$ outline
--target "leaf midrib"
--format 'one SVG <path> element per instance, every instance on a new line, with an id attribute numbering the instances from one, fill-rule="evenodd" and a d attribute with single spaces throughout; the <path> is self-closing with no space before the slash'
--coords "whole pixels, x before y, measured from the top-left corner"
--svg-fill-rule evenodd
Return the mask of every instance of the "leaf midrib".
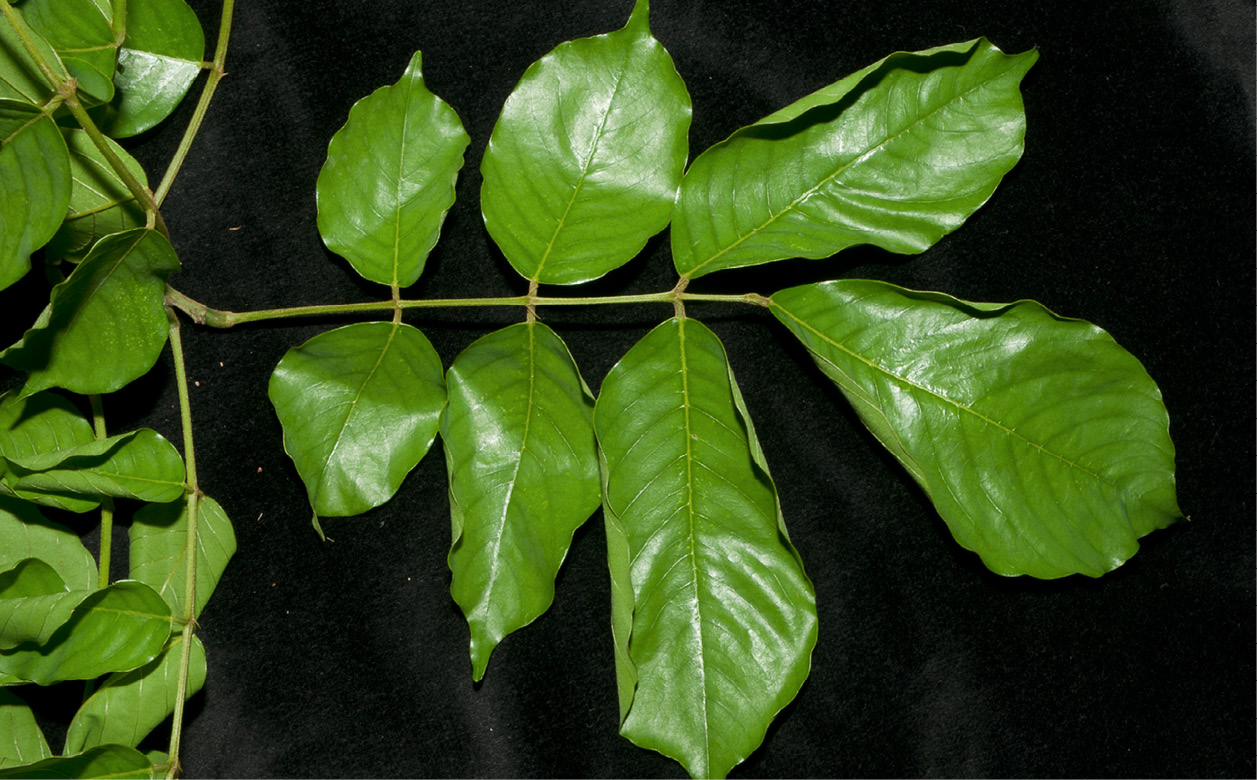
<path id="1" fill-rule="evenodd" d="M 590 150 L 586 158 L 582 161 L 580 174 L 571 195 L 533 274 L 530 280 L 539 281 L 541 273 L 565 224 L 573 206 L 579 197 L 593 161 L 597 154 L 607 121 L 610 116 L 629 62 L 632 57 L 635 42 L 631 42 L 627 48 L 611 94 L 600 122 L 594 133 Z"/>
<path id="2" fill-rule="evenodd" d="M 822 188 L 855 166 L 864 162 L 893 141 L 897 140 L 940 111 L 965 99 L 972 93 L 1006 74 L 1008 69 L 1006 68 L 999 73 L 976 84 L 961 94 L 918 117 L 913 122 L 896 133 L 885 138 L 872 147 L 843 165 L 797 197 L 793 201 L 759 225 L 687 272 L 684 276 L 690 279 L 703 268 L 769 227 L 783 215 L 791 212 Z"/>
<path id="3" fill-rule="evenodd" d="M 333 459 L 340 444 L 344 439 L 344 433 L 349 421 L 357 407 L 358 402 L 363 392 L 382 363 L 399 328 L 399 323 L 393 322 L 389 335 L 374 364 L 358 387 L 338 430 L 335 443 L 323 462 L 319 480 L 315 493 L 311 500 L 311 504 L 317 509 L 318 500 L 326 484 L 326 479 L 329 465 Z"/>
<path id="4" fill-rule="evenodd" d="M 821 340 L 835 349 L 864 364 L 879 373 L 954 408 L 971 415 L 980 421 L 1000 430 L 1009 436 L 1063 463 L 1115 488 L 1120 489 L 1118 485 L 1104 475 L 1085 467 L 1063 455 L 1029 439 L 1012 429 L 964 404 L 954 400 L 931 389 L 893 372 L 835 340 L 795 315 L 778 302 L 774 301 L 770 304 L 775 307 Z"/>
<path id="5" fill-rule="evenodd" d="M 688 378 L 688 363 L 685 334 L 685 317 L 680 317 L 677 330 L 681 368 L 682 390 L 682 406 L 684 414 L 684 429 L 687 497 L 686 506 L 689 525 L 689 557 L 691 565 L 694 596 L 693 611 L 698 631 L 699 653 L 696 660 L 702 695 L 701 707 L 704 742 L 704 768 L 709 770 L 711 762 L 711 742 L 707 696 L 707 678 L 705 664 L 705 641 L 701 611 L 701 597 L 699 583 L 699 570 L 696 546 L 697 533 L 695 527 L 696 512 L 695 508 L 692 441 L 693 437 L 690 413 L 691 405 Z"/>

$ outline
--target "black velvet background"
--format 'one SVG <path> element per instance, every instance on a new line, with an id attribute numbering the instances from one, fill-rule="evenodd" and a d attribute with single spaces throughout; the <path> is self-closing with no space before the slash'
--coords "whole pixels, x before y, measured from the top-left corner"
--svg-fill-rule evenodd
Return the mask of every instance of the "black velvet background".
<path id="1" fill-rule="evenodd" d="M 1037 298 L 1056 312 L 1095 321 L 1143 361 L 1165 395 L 1178 452 L 1179 502 L 1193 520 L 1147 538 L 1139 555 L 1109 577 L 1048 582 L 996 577 L 956 544 L 919 489 L 861 427 L 841 397 L 765 310 L 693 304 L 688 309 L 723 338 L 776 479 L 791 534 L 816 585 L 821 630 L 809 681 L 737 776 L 1250 776 L 1254 775 L 1254 211 L 1253 4 L 1234 0 L 1069 3 L 656 0 L 651 24 L 687 82 L 694 104 L 690 157 L 740 127 L 886 54 L 986 36 L 1008 52 L 1037 47 L 1042 57 L 1023 83 L 1028 125 L 1025 158 L 968 224 L 916 259 L 859 247 L 827 261 L 795 261 L 701 278 L 691 291 L 768 293 L 789 285 L 838 277 L 870 277 L 984 302 Z M 268 375 L 285 350 L 347 319 L 257 325 L 224 332 L 185 327 L 201 486 L 231 514 L 241 546 L 202 619 L 210 681 L 191 706 L 183 758 L 191 776 L 681 776 L 680 765 L 619 738 L 601 515 L 576 535 L 551 611 L 497 648 L 483 684 L 471 684 L 465 624 L 448 594 L 446 470 L 438 442 L 391 503 L 360 518 L 323 521 L 331 541 L 320 542 L 265 393 Z M 525 289 L 485 233 L 478 211 L 479 163 L 500 106 L 528 65 L 560 42 L 621 27 L 632 2 L 451 2 L 242 0 L 237 6 L 226 78 L 164 212 L 185 269 L 172 283 L 208 305 L 239 310 L 386 297 L 323 247 L 315 228 L 314 186 L 329 141 L 355 100 L 398 79 L 412 51 L 422 49 L 427 85 L 457 110 L 472 139 L 453 210 L 413 298 L 521 294 Z M 670 310 L 638 306 L 545 311 L 595 390 L 614 362 Z M 169 356 L 152 375 L 106 401 L 112 430 L 145 423 L 179 440 Z M 448 363 L 476 337 L 518 318 L 518 311 L 458 310 L 411 315 Z M 635 261 L 587 288 L 600 294 L 664 291 L 675 284 L 665 233 Z M 172 123 L 128 144 L 156 181 L 192 112 L 190 99 Z M 6 343 L 17 337 L 41 304 L 32 282 L 0 296 Z M 56 748 L 78 694 L 38 708 Z M 217 5 L 196 0 L 213 51 Z"/>

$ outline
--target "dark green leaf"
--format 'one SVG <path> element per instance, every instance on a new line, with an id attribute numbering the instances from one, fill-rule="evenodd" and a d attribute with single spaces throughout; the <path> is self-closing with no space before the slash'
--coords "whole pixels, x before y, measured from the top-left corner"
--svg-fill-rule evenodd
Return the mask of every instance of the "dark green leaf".
<path id="1" fill-rule="evenodd" d="M 9 348 L 2 362 L 31 374 L 23 390 L 24 396 L 54 386 L 85 394 L 112 393 L 145 373 L 154 365 L 166 341 L 169 324 L 164 308 L 165 277 L 179 268 L 179 262 L 168 241 L 157 231 L 140 228 L 102 238 L 65 281 L 53 288 L 49 323 L 26 331 L 21 348 Z"/>
<path id="2" fill-rule="evenodd" d="M 978 553 L 988 568 L 1000 574 L 1054 578 L 1077 572 L 1096 577 L 1120 565 L 1137 551 L 1139 538 L 1182 517 L 1175 498 L 1174 449 L 1168 433 L 1168 417 L 1156 385 L 1137 360 L 1094 325 L 1057 316 L 1036 303 L 974 304 L 939 294 L 915 292 L 878 282 L 852 280 L 799 287 L 774 294 L 771 309 L 804 343 L 818 364 L 852 402 L 864 422 L 921 484 L 961 545 Z"/>
<path id="3" fill-rule="evenodd" d="M 187 501 L 164 504 L 151 504 L 136 512 L 130 527 L 130 576 L 153 587 L 167 601 L 174 615 L 184 615 L 186 576 L 185 546 L 187 527 Z M 218 503 L 209 497 L 200 497 L 197 517 L 197 541 L 196 592 L 194 617 L 198 617 L 214 590 L 236 548 L 236 540 L 232 526 L 226 514 Z"/>
<path id="4" fill-rule="evenodd" d="M 0 770 L 36 762 L 51 756 L 52 754 L 30 708 L 18 695 L 0 687 L 0 736 L 0 750 Z"/>
<path id="5" fill-rule="evenodd" d="M 451 594 L 466 615 L 471 632 L 471 652 L 474 680 L 482 679 L 491 651 L 507 634 L 532 622 L 548 608 L 554 597 L 554 580 L 576 530 L 600 504 L 599 470 L 592 423 L 593 401 L 564 342 L 548 327 L 537 322 L 517 324 L 479 339 L 458 356 L 448 373 L 449 403 L 441 425 L 449 473 L 453 536 L 449 562 L 453 575 Z"/>
<path id="6" fill-rule="evenodd" d="M 681 184 L 672 233 L 672 251 L 677 270 L 690 279 L 721 269 L 760 264 L 791 257 L 823 258 L 852 245 L 873 244 L 896 253 L 919 253 L 959 226 L 984 203 L 1022 154 L 1025 125 L 1019 82 L 1038 57 L 1034 51 L 1008 57 L 984 39 L 913 54 L 898 54 L 736 133 L 697 157 Z"/>
<path id="7" fill-rule="evenodd" d="M 163 652 L 151 662 L 137 669 L 112 675 L 85 701 L 74 717 L 67 732 L 64 753 L 76 753 L 95 746 L 111 743 L 135 747 L 156 727 L 174 711 L 177 695 L 177 686 L 183 641 L 182 633 L 171 638 Z M 193 636 L 186 693 L 189 698 L 202 688 L 206 676 L 205 652 L 200 640 Z"/>
<path id="8" fill-rule="evenodd" d="M 26 0 L 21 7 L 22 14 L 31 28 L 43 37 L 60 56 L 68 72 L 78 83 L 78 90 L 98 102 L 108 102 L 113 96 L 114 90 L 112 82 L 117 55 L 117 47 L 112 21 L 112 4 L 107 0 Z"/>
<path id="9" fill-rule="evenodd" d="M 620 731 L 630 740 L 679 760 L 692 775 L 721 777 L 758 747 L 772 718 L 794 697 L 807 675 L 817 631 L 813 589 L 784 530 L 773 484 L 765 468 L 721 344 L 713 333 L 695 320 L 673 319 L 656 328 L 626 354 L 605 379 L 595 412 L 595 425 L 607 468 L 605 510 L 614 533 L 609 532 L 617 640 L 628 653 L 616 663 L 621 672 L 631 663 L 637 679 Z M 631 637 L 624 637 L 626 601 L 619 594 L 632 587 Z"/>
<path id="10" fill-rule="evenodd" d="M 72 180 L 69 210 L 64 222 L 50 241 L 45 251 L 46 256 L 80 262 L 97 239 L 106 235 L 144 226 L 146 221 L 145 212 L 88 135 L 83 130 L 65 129 L 63 133 L 69 150 Z M 106 138 L 114 152 L 138 180 L 147 186 L 147 177 L 142 167 L 118 144 Z"/>
<path id="11" fill-rule="evenodd" d="M 389 500 L 428 450 L 435 437 L 446 396 L 441 360 L 425 336 L 413 327 L 398 323 L 377 322 L 351 325 L 318 335 L 286 353 L 270 379 L 269 395 L 284 430 L 284 445 L 304 482 L 316 516 L 356 516 Z"/>
<path id="12" fill-rule="evenodd" d="M 95 587 L 98 577 L 96 561 L 74 532 L 45 518 L 36 507 L 26 502 L 0 496 L 0 569 L 6 569 L 24 558 L 39 558 L 53 568 L 69 590 L 89 590 Z"/>
<path id="13" fill-rule="evenodd" d="M 152 763 L 146 756 L 133 748 L 120 745 L 102 745 L 88 750 L 78 755 L 48 758 L 29 765 L 11 767 L 0 770 L 0 778 L 25 778 L 32 780 L 47 778 L 109 778 L 113 780 L 123 780 L 129 778 L 143 779 L 154 776 Z"/>
<path id="14" fill-rule="evenodd" d="M 75 608 L 72 616 L 43 643 L 26 643 L 11 649 L 0 650 L 0 672 L 42 685 L 73 679 L 91 679 L 111 672 L 126 671 L 145 665 L 158 655 L 170 635 L 170 609 L 157 593 L 142 583 L 126 580 L 90 594 Z"/>
<path id="15" fill-rule="evenodd" d="M 10 100 L 0 99 L 0 289 L 10 286 L 30 270 L 30 253 L 46 243 L 54 234 L 65 216 L 71 192 L 71 179 L 69 154 L 60 132 L 53 120 L 32 106 Z"/>
<path id="16" fill-rule="evenodd" d="M 455 196 L 454 185 L 469 139 L 453 109 L 424 86 L 421 70 L 421 53 L 416 52 L 398 84 L 380 89 L 355 104 L 344 127 L 335 134 L 329 146 L 328 156 L 317 182 L 318 229 L 327 247 L 346 258 L 358 273 L 371 281 L 404 288 L 417 281 Z"/>
<path id="17" fill-rule="evenodd" d="M 171 443 L 151 429 L 141 430 L 87 443 L 75 447 L 22 458 L 2 458 L 8 466 L 2 480 L 16 493 L 29 500 L 37 500 L 37 493 L 55 496 L 106 496 L 158 503 L 173 501 L 184 494 L 185 471 L 182 458 Z"/>
<path id="18" fill-rule="evenodd" d="M 506 102 L 483 159 L 481 203 L 487 229 L 514 268 L 524 277 L 544 283 L 573 284 L 596 278 L 634 258 L 650 237 L 667 226 L 687 154 L 691 108 L 688 93 L 665 48 L 649 33 L 647 0 L 639 0 L 625 28 L 613 33 L 564 43 L 531 66 Z"/>
<path id="19" fill-rule="evenodd" d="M 51 85 L 42 74 L 10 23 L 6 18 L 0 26 L 0 99 L 14 100 L 37 106 L 45 104 L 54 94 Z M 16 23 L 22 28 L 44 59 L 57 74 L 64 78 L 68 75 L 57 54 L 43 37 L 31 30 L 29 26 L 18 13 Z"/>
<path id="20" fill-rule="evenodd" d="M 118 53 L 117 66 L 113 79 L 117 94 L 106 110 L 100 128 L 115 138 L 130 137 L 153 127 L 167 117 L 182 100 L 201 69 L 205 46 L 203 30 L 195 14 L 183 0 L 128 0 L 126 14 L 126 36 Z"/>

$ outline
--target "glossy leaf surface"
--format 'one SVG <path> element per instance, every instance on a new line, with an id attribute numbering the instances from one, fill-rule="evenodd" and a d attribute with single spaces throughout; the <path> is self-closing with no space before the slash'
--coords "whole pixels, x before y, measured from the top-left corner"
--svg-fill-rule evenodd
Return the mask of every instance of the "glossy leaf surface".
<path id="1" fill-rule="evenodd" d="M 17 694 L 0 687 L 0 770 L 11 767 L 34 763 L 52 755 L 45 738 L 35 719 L 30 707 Z"/>
<path id="2" fill-rule="evenodd" d="M 184 494 L 185 469 L 181 456 L 171 443 L 151 429 L 141 430 L 79 445 L 75 447 L 22 458 L 3 458 L 1 462 L 7 467 L 2 481 L 17 494 L 36 501 L 39 493 L 55 496 L 105 496 L 160 503 L 174 501 Z"/>
<path id="3" fill-rule="evenodd" d="M 491 652 L 504 636 L 538 618 L 553 602 L 555 578 L 575 531 L 600 504 L 599 470 L 593 429 L 593 401 L 564 342 L 548 327 L 536 322 L 517 324 L 479 339 L 457 357 L 447 375 L 449 402 L 441 428 L 449 473 L 453 540 L 448 562 L 453 573 L 451 593 L 467 618 L 471 632 L 473 679 L 482 679 Z"/>
<path id="4" fill-rule="evenodd" d="M 46 325 L 28 330 L 20 347 L 8 349 L 2 360 L 11 367 L 30 372 L 23 395 L 56 386 L 84 394 L 111 393 L 146 373 L 154 365 L 166 341 L 169 324 L 164 308 L 165 278 L 180 267 L 170 243 L 156 231 L 140 228 L 102 238 L 65 281 L 53 288 L 50 318 Z"/>
<path id="5" fill-rule="evenodd" d="M 67 732 L 64 753 L 77 753 L 101 744 L 117 744 L 135 747 L 155 728 L 174 711 L 177 694 L 177 682 L 183 638 L 181 634 L 175 634 L 157 658 L 144 666 L 128 672 L 116 673 L 104 681 L 76 712 Z M 203 687 L 206 675 L 205 651 L 200 640 L 193 636 L 186 694 L 189 698 Z"/>
<path id="6" fill-rule="evenodd" d="M 175 615 L 184 615 L 186 572 L 185 546 L 187 529 L 187 501 L 180 501 L 164 504 L 150 504 L 135 513 L 129 530 L 130 548 L 130 576 L 156 590 L 166 601 Z M 200 499 L 197 515 L 197 541 L 196 592 L 194 617 L 198 616 L 215 589 L 230 559 L 236 550 L 236 539 L 231 523 L 221 506 L 211 498 L 204 496 Z"/>
<path id="7" fill-rule="evenodd" d="M 113 77 L 116 95 L 107 108 L 101 124 L 103 130 L 115 138 L 130 137 L 153 127 L 167 117 L 182 100 L 201 69 L 201 63 L 205 56 L 204 34 L 197 16 L 183 0 L 128 0 L 126 8 L 126 36 L 118 53 L 116 70 Z"/>
<path id="8" fill-rule="evenodd" d="M 1078 572 L 1096 577 L 1120 565 L 1138 550 L 1138 538 L 1182 518 L 1175 499 L 1174 448 L 1168 433 L 1168 417 L 1157 388 L 1140 363 L 1095 325 L 1056 316 L 1037 303 L 974 304 L 939 294 L 910 291 L 879 282 L 843 281 L 793 288 L 772 296 L 772 312 L 803 341 L 820 367 L 853 403 L 862 420 L 921 484 L 961 545 L 978 553 L 988 568 L 1000 574 L 1054 578 Z"/>
<path id="9" fill-rule="evenodd" d="M 43 685 L 70 679 L 91 679 L 111 672 L 135 669 L 149 662 L 159 654 L 169 635 L 171 622 L 169 608 L 158 594 L 144 584 L 126 580 L 90 594 L 74 609 L 73 615 L 43 643 L 25 643 L 14 648 L 0 650 L 0 672 Z"/>
<path id="10" fill-rule="evenodd" d="M 109 778 L 117 780 L 150 778 L 154 776 L 152 761 L 134 748 L 121 745 L 101 745 L 76 755 L 51 757 L 29 765 L 0 769 L 0 778 L 27 778 L 31 780 L 50 778 Z"/>
<path id="11" fill-rule="evenodd" d="M 7 569 L 22 559 L 37 558 L 50 565 L 69 590 L 88 590 L 96 586 L 98 575 L 96 561 L 77 535 L 67 528 L 44 517 L 36 507 L 24 501 L 0 496 L 0 570 Z"/>
<path id="12" fill-rule="evenodd" d="M 898 54 L 738 132 L 697 157 L 681 184 L 672 232 L 672 251 L 677 271 L 691 279 L 718 270 L 796 257 L 823 258 L 851 245 L 872 244 L 897 253 L 919 253 L 959 226 L 984 203 L 1022 154 L 1025 126 L 1019 83 L 1038 56 L 1034 51 L 1009 57 L 984 39 L 914 54 Z"/>
<path id="13" fill-rule="evenodd" d="M 112 6 L 109 0 L 26 0 L 21 6 L 22 13 L 29 26 L 43 37 L 59 55 L 67 71 L 78 82 L 78 90 L 98 102 L 107 102 L 113 97 L 114 91 L 112 82 L 117 56 L 117 46 L 112 21 Z"/>
<path id="14" fill-rule="evenodd" d="M 62 224 L 47 246 L 46 255 L 56 258 L 62 258 L 77 262 L 82 260 L 96 240 L 106 235 L 144 226 L 146 218 L 144 211 L 87 134 L 78 129 L 62 129 L 68 147 L 72 181 L 68 211 Z M 140 164 L 124 149 L 112 140 L 105 139 L 114 152 L 138 180 L 147 186 L 147 176 Z"/>
<path id="15" fill-rule="evenodd" d="M 526 278 L 552 284 L 573 284 L 596 278 L 634 258 L 650 237 L 667 226 L 687 154 L 691 108 L 688 93 L 667 52 L 649 31 L 647 0 L 639 0 L 625 28 L 613 33 L 564 43 L 532 65 L 506 102 L 483 158 L 481 204 L 487 229 L 513 267 Z"/>
<path id="16" fill-rule="evenodd" d="M 317 336 L 287 352 L 270 378 L 269 395 L 284 430 L 284 445 L 305 485 L 316 516 L 356 516 L 387 501 L 427 452 L 436 435 L 447 395 L 440 358 L 421 331 L 401 323 L 374 322 L 346 326 Z"/>
<path id="17" fill-rule="evenodd" d="M 60 132 L 52 119 L 31 106 L 11 100 L 0 100 L 0 289 L 10 286 L 29 271 L 31 253 L 43 245 L 53 236 L 65 215 L 71 193 L 71 180 L 69 154 Z"/>
<path id="18" fill-rule="evenodd" d="M 605 510 L 617 527 L 611 550 L 617 593 L 627 585 L 633 592 L 631 636 L 618 636 L 637 679 L 620 731 L 632 741 L 678 759 L 693 776 L 723 776 L 758 747 L 772 718 L 793 699 L 808 674 L 817 629 L 814 593 L 781 521 L 774 485 L 764 467 L 719 339 L 696 320 L 672 320 L 660 325 L 629 351 L 605 378 L 594 419 L 607 468 Z M 617 598 L 613 626 L 623 627 L 624 604 Z M 623 583 L 623 553 L 627 552 L 629 583 Z"/>
<path id="19" fill-rule="evenodd" d="M 469 139 L 454 109 L 428 90 L 421 75 L 421 53 L 416 52 L 398 84 L 382 88 L 355 104 L 345 125 L 334 135 L 317 182 L 318 229 L 328 248 L 346 258 L 361 276 L 381 284 L 408 287 L 418 279 L 455 197 L 454 185 Z"/>

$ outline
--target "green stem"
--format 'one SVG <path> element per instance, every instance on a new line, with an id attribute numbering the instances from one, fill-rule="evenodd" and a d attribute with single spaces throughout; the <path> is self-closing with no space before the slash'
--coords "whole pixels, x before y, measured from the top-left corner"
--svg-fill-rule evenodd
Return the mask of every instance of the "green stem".
<path id="1" fill-rule="evenodd" d="M 58 85 L 64 83 L 64 79 L 59 76 L 52 70 L 51 66 L 35 46 L 26 29 L 8 0 L 0 0 L 0 11 L 6 18 L 14 30 L 23 46 L 34 61 L 47 81 L 54 87 L 54 91 L 59 92 Z"/>
<path id="2" fill-rule="evenodd" d="M 192 639 L 196 626 L 195 615 L 196 593 L 198 515 L 200 496 L 197 476 L 187 375 L 184 359 L 179 320 L 174 310 L 168 307 L 167 313 L 170 323 L 169 336 L 174 362 L 183 436 L 186 473 L 185 487 L 187 494 L 187 522 L 183 555 L 185 563 L 185 584 L 182 621 L 182 640 L 169 752 L 170 762 L 167 778 L 177 777 L 180 771 L 179 753 L 182 733 L 184 706 L 187 693 Z"/>
<path id="3" fill-rule="evenodd" d="M 100 508 L 101 513 L 100 544 L 98 571 L 98 588 L 106 588 L 110 583 L 111 552 L 114 509 L 112 498 L 102 496 Z M 107 438 L 106 424 L 101 397 L 95 393 L 88 396 L 92 414 L 94 434 L 97 441 Z"/>
<path id="4" fill-rule="evenodd" d="M 189 124 L 155 194 L 155 201 L 158 206 L 163 203 L 187 155 L 203 121 L 218 84 L 227 73 L 224 69 L 234 8 L 234 0 L 224 0 L 216 49 L 214 58 L 209 68 L 210 72 Z"/>
<path id="5" fill-rule="evenodd" d="M 563 306 L 616 305 L 652 303 L 674 304 L 680 301 L 700 301 L 741 303 L 767 307 L 768 299 L 756 293 L 735 295 L 690 293 L 673 290 L 659 293 L 631 295 L 588 297 L 572 297 L 520 296 L 496 298 L 464 298 L 384 301 L 343 304 L 316 305 L 237 312 L 214 309 L 189 297 L 167 285 L 166 298 L 168 304 L 182 311 L 195 322 L 217 328 L 229 328 L 246 323 L 289 318 L 387 311 L 402 309 L 525 306 Z"/>
<path id="6" fill-rule="evenodd" d="M 113 0 L 112 5 L 112 22 L 114 30 L 114 44 L 115 48 L 119 48 L 123 45 L 126 35 L 126 26 L 127 0 Z"/>

